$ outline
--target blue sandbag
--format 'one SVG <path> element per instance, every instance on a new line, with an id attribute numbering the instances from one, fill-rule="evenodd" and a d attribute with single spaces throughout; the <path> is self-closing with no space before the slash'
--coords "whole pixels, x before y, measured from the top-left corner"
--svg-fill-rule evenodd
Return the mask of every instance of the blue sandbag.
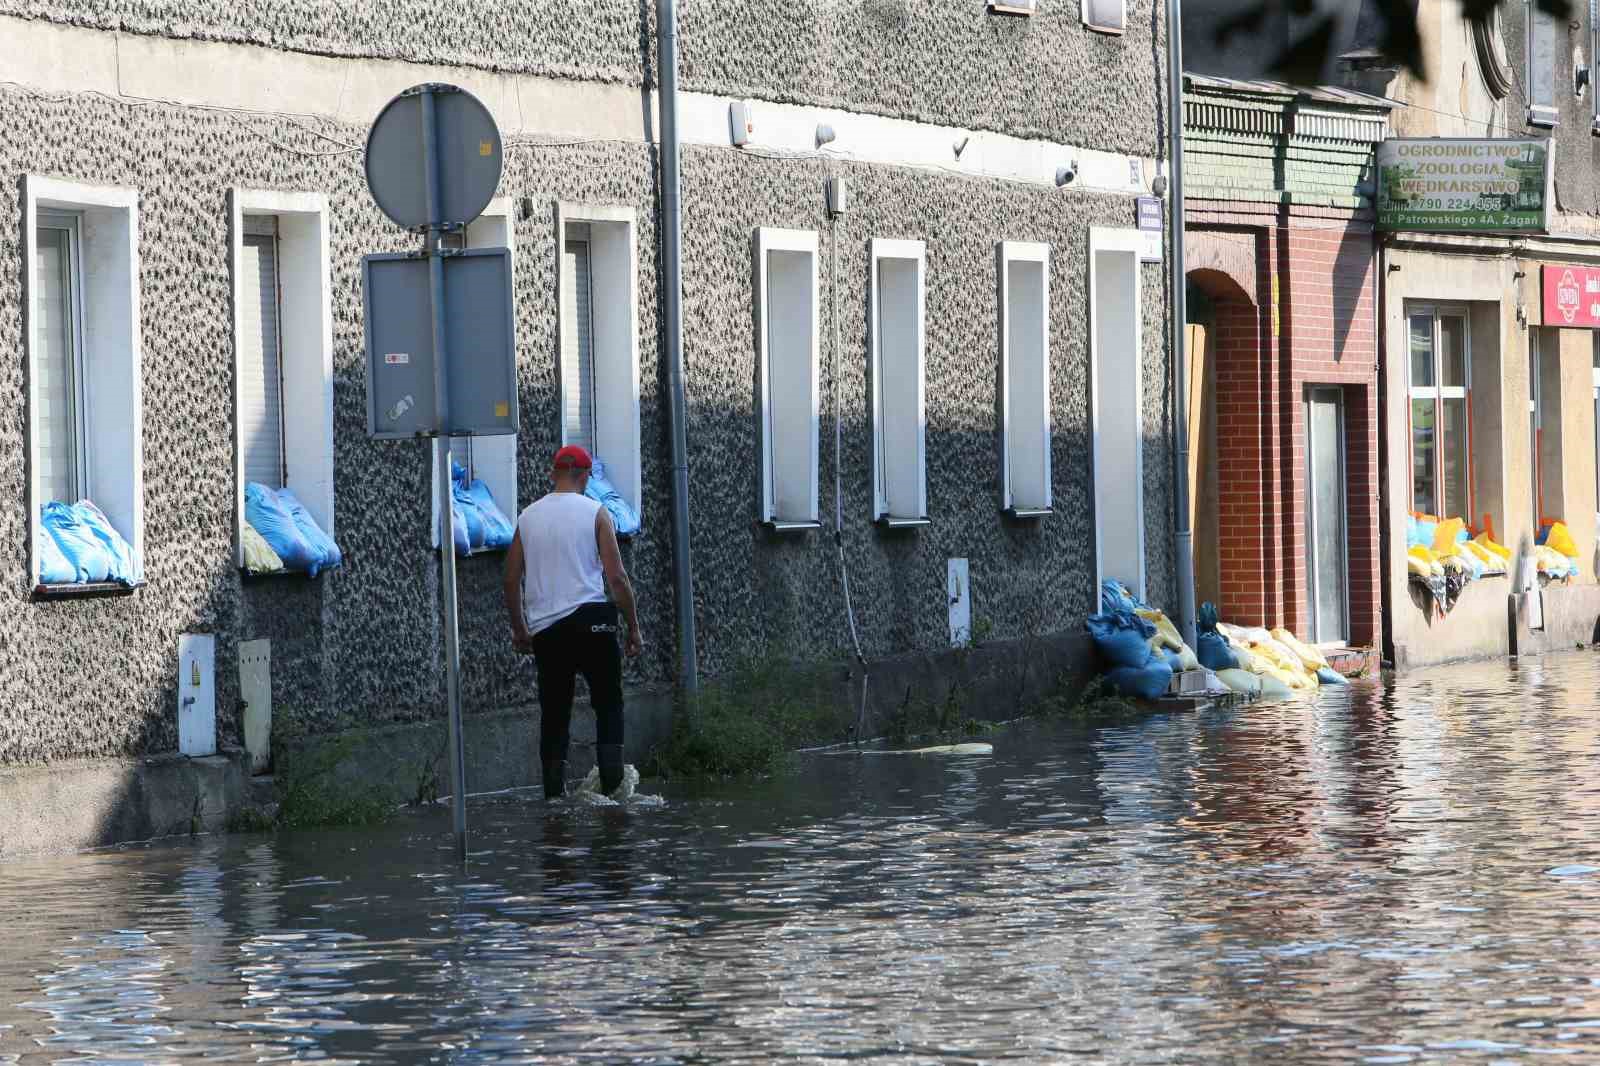
<path id="1" fill-rule="evenodd" d="M 483 517 L 473 498 L 462 484 L 458 482 L 452 486 L 452 500 L 453 522 L 458 522 L 463 525 L 470 551 L 483 548 L 485 544 L 485 525 Z"/>
<path id="2" fill-rule="evenodd" d="M 1321 685 L 1349 685 L 1348 680 L 1342 675 L 1328 667 L 1321 667 L 1315 673 Z"/>
<path id="3" fill-rule="evenodd" d="M 277 497 L 281 506 L 289 513 L 302 537 L 319 557 L 319 563 L 308 571 L 314 577 L 320 570 L 336 568 L 342 565 L 342 553 L 335 542 L 325 533 L 290 489 L 284 488 L 277 491 Z"/>
<path id="4" fill-rule="evenodd" d="M 286 570 L 315 574 L 322 564 L 323 553 L 307 541 L 292 515 L 272 489 L 258 483 L 250 482 L 245 487 L 246 518 L 279 557 Z"/>
<path id="5" fill-rule="evenodd" d="M 47 526 L 40 529 L 37 545 L 39 556 L 39 581 L 45 585 L 72 584 L 78 581 L 76 568 L 68 561 L 54 535 Z"/>
<path id="6" fill-rule="evenodd" d="M 480 480 L 473 480 L 466 485 L 466 491 L 481 516 L 484 528 L 483 544 L 486 548 L 509 548 L 515 532 L 515 526 L 497 504 L 485 483 Z"/>
<path id="7" fill-rule="evenodd" d="M 1091 616 L 1085 623 L 1096 646 L 1102 655 L 1112 667 L 1137 668 L 1144 667 L 1153 655 L 1148 642 L 1157 630 L 1151 623 L 1130 612 L 1114 611 Z"/>
<path id="8" fill-rule="evenodd" d="M 458 556 L 466 556 L 471 554 L 472 548 L 468 523 L 463 512 L 464 508 L 457 502 L 453 500 L 451 509 L 452 519 L 452 542 L 455 551 Z"/>
<path id="9" fill-rule="evenodd" d="M 1161 657 L 1153 656 L 1147 665 L 1138 668 L 1120 667 L 1107 671 L 1106 678 L 1122 696 L 1153 700 L 1165 694 L 1169 688 L 1174 673 L 1170 665 Z"/>
<path id="10" fill-rule="evenodd" d="M 1101 602 L 1101 612 L 1126 612 L 1131 614 L 1142 609 L 1148 609 L 1147 605 L 1140 600 L 1124 585 L 1112 577 L 1102 581 Z"/>
<path id="11" fill-rule="evenodd" d="M 596 457 L 592 459 L 591 471 L 585 492 L 586 496 L 602 504 L 611 516 L 618 537 L 627 537 L 637 535 L 641 528 L 641 522 L 637 512 L 622 496 L 605 476 L 605 467 L 602 460 Z"/>
<path id="12" fill-rule="evenodd" d="M 59 502 L 52 502 L 43 505 L 41 519 L 44 530 L 53 536 L 61 553 L 74 573 L 70 583 L 94 583 L 108 581 L 115 562 L 98 537 L 82 520 L 77 510 L 71 505 Z"/>
<path id="13" fill-rule="evenodd" d="M 1200 665 L 1214 672 L 1223 670 L 1240 668 L 1238 657 L 1226 640 L 1214 629 L 1198 633 L 1196 645 L 1196 655 Z"/>
<path id="14" fill-rule="evenodd" d="M 1183 661 L 1181 656 L 1176 652 L 1168 648 L 1162 647 L 1157 653 L 1168 665 L 1171 670 L 1174 674 L 1183 672 Z"/>
<path id="15" fill-rule="evenodd" d="M 141 584 L 143 580 L 142 564 L 132 548 L 101 511 L 90 500 L 83 500 L 74 506 L 74 511 L 79 519 L 100 542 L 110 557 L 112 564 L 108 572 L 108 579 L 130 586 Z"/>

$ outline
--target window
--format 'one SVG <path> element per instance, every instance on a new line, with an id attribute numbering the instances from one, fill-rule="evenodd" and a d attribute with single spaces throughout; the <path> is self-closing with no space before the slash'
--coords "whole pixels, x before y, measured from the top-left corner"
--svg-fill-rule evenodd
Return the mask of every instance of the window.
<path id="1" fill-rule="evenodd" d="M 763 228 L 757 231 L 755 292 L 758 347 L 759 408 L 762 458 L 762 520 L 778 530 L 814 528 L 818 523 L 818 403 L 819 399 L 817 277 L 818 240 L 815 231 Z"/>
<path id="2" fill-rule="evenodd" d="M 563 444 L 579 444 L 604 463 L 606 478 L 642 517 L 642 460 L 640 442 L 636 214 L 632 208 L 559 204 L 557 221 L 559 239 L 560 437 Z"/>
<path id="3" fill-rule="evenodd" d="M 138 274 L 138 193 L 134 189 L 94 186 L 29 175 L 24 180 L 25 293 L 28 396 L 28 492 L 31 586 L 39 585 L 41 510 L 46 503 L 92 500 L 131 547 L 136 560 L 143 559 L 142 419 Z"/>
<path id="4" fill-rule="evenodd" d="M 517 439 L 513 434 L 452 438 L 449 442 L 451 459 L 468 471 L 469 479 L 483 481 L 500 510 L 515 523 L 519 510 Z M 487 248 L 504 247 L 512 250 L 513 291 L 515 291 L 515 238 L 509 198 L 495 198 L 480 216 L 469 224 L 458 246 L 464 248 Z M 433 547 L 438 547 L 437 494 L 431 479 L 429 493 L 433 526 Z M 437 448 L 433 462 L 437 463 Z"/>
<path id="5" fill-rule="evenodd" d="M 1537 0 L 1525 0 L 1527 33 L 1526 62 L 1528 109 L 1528 124 L 1549 128 L 1557 127 L 1559 119 L 1558 90 L 1561 80 L 1559 55 L 1564 27 L 1559 19 L 1537 6 Z"/>
<path id="6" fill-rule="evenodd" d="M 1600 520 L 1600 332 L 1591 333 L 1592 340 L 1592 398 L 1594 418 L 1594 435 L 1596 482 L 1596 502 L 1597 520 Z"/>
<path id="7" fill-rule="evenodd" d="M 1125 0 L 1080 0 L 1082 21 L 1089 28 L 1102 32 L 1121 34 L 1125 31 L 1126 19 Z"/>
<path id="8" fill-rule="evenodd" d="M 1093 457 L 1096 583 L 1091 595 L 1098 598 L 1100 581 L 1115 577 L 1143 597 L 1145 591 L 1143 450 L 1142 303 L 1140 256 L 1144 237 L 1136 230 L 1090 227 L 1089 268 L 1091 444 Z"/>
<path id="9" fill-rule="evenodd" d="M 1001 450 L 1003 508 L 1014 517 L 1041 517 L 1049 514 L 1052 505 L 1050 448 L 1051 434 L 1049 352 L 1049 246 L 1041 243 L 1002 242 L 999 247 L 1001 378 L 1002 417 Z"/>
<path id="10" fill-rule="evenodd" d="M 875 493 L 874 519 L 892 526 L 926 522 L 925 451 L 925 247 L 922 241 L 872 240 L 871 247 L 870 309 L 872 350 L 871 383 L 874 436 L 873 462 Z"/>
<path id="11" fill-rule="evenodd" d="M 1463 307 L 1411 307 L 1408 316 L 1409 346 L 1408 383 L 1412 481 L 1411 510 L 1441 517 L 1471 517 L 1468 406 L 1470 382 L 1470 346 L 1467 313 Z"/>
<path id="12" fill-rule="evenodd" d="M 244 527 L 244 488 L 250 482 L 291 490 L 325 533 L 334 538 L 333 401 L 331 284 L 327 201 L 321 193 L 234 189 L 231 196 L 235 361 L 236 447 L 236 525 Z M 236 538 L 236 565 L 244 566 L 242 538 Z"/>

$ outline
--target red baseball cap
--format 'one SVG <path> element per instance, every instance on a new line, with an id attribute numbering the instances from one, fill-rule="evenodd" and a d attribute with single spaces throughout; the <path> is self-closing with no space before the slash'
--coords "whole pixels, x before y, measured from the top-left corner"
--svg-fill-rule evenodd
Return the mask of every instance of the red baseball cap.
<path id="1" fill-rule="evenodd" d="M 590 454 L 582 447 L 575 445 L 565 445 L 557 451 L 554 458 L 553 465 L 556 469 L 573 470 L 587 470 L 592 468 L 592 462 Z"/>

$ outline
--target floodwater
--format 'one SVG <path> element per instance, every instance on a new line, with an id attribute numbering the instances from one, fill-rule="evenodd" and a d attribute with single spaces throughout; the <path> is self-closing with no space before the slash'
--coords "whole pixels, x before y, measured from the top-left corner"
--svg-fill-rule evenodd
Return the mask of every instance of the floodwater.
<path id="1" fill-rule="evenodd" d="M 666 785 L 663 808 L 554 810 L 524 794 L 475 802 L 470 868 L 454 866 L 446 814 L 408 815 L 382 829 L 210 838 L 0 866 L 0 1061 L 640 1062 L 686 1063 L 779 1061 L 1225 1063 L 1600 1062 L 1600 790 L 1596 773 L 1600 656 L 1579 653 L 1527 664 L 1457 666 L 1321 694 L 1315 702 L 1163 716 L 1102 728 L 1029 721 L 995 732 L 993 756 L 807 756 L 798 775 L 693 789 Z"/>

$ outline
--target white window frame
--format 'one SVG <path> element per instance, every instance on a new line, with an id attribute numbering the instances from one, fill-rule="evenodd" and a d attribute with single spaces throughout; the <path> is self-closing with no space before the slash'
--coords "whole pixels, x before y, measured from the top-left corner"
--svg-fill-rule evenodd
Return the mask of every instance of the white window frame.
<path id="1" fill-rule="evenodd" d="M 82 246 L 80 216 L 77 212 L 39 211 L 35 230 L 36 242 L 38 228 L 60 229 L 68 233 L 68 264 L 69 284 L 67 313 L 71 347 L 68 354 L 69 370 L 69 396 L 72 417 L 70 429 L 72 478 L 76 490 L 71 495 L 79 498 L 89 495 L 88 488 L 90 482 L 82 422 L 87 400 L 84 351 Z M 30 282 L 36 281 L 34 260 L 30 256 L 28 268 Z M 30 314 L 35 309 L 36 301 L 30 292 L 28 306 Z M 40 500 L 45 503 L 41 489 Z M 74 498 L 62 502 L 73 503 Z"/>
<path id="2" fill-rule="evenodd" d="M 75 214 L 79 220 L 78 306 L 81 310 L 79 351 L 74 357 L 83 370 L 80 438 L 87 483 L 80 486 L 128 543 L 142 568 L 145 558 L 143 478 L 142 375 L 138 189 L 93 185 L 29 174 L 23 178 L 24 341 L 28 359 L 27 483 L 30 588 L 40 587 L 40 538 L 46 535 L 42 523 L 38 428 L 33 415 L 39 409 L 38 376 L 32 368 L 38 353 L 34 304 L 40 214 Z"/>
<path id="3" fill-rule="evenodd" d="M 569 223 L 588 224 L 590 235 L 591 302 L 604 301 L 605 314 L 591 314 L 595 454 L 606 464 L 606 477 L 643 520 L 643 464 L 640 424 L 638 297 L 638 212 L 630 206 L 566 202 L 556 204 L 556 303 L 558 310 L 558 356 L 574 323 L 566 321 L 561 309 L 563 249 Z M 570 385 L 558 371 L 560 386 L 557 432 L 563 446 L 567 443 L 565 417 Z M 616 295 L 620 289 L 626 295 L 622 306 L 617 306 Z"/>
<path id="4" fill-rule="evenodd" d="M 761 510 L 761 521 L 779 533 L 819 527 L 819 481 L 818 472 L 820 365 L 818 262 L 819 244 L 817 231 L 766 227 L 756 231 L 754 295 L 758 359 L 760 448 L 762 457 Z M 809 256 L 810 307 L 809 312 L 809 369 L 808 380 L 809 441 L 798 445 L 809 456 L 807 485 L 801 486 L 807 502 L 799 513 L 779 513 L 775 451 L 778 444 L 773 426 L 775 398 L 772 383 L 773 354 L 770 349 L 768 328 L 772 315 L 769 287 L 769 255 L 774 252 L 797 253 Z"/>
<path id="5" fill-rule="evenodd" d="M 897 240 L 874 238 L 870 243 L 869 307 L 870 311 L 870 371 L 873 437 L 874 520 L 891 527 L 927 525 L 926 474 L 926 340 L 925 336 L 926 246 L 922 240 Z M 910 411 L 890 410 L 884 365 L 885 353 L 883 313 L 887 303 L 881 290 L 880 265 L 887 261 L 911 262 L 915 272 L 913 317 L 914 343 L 915 400 Z M 886 458 L 890 434 L 889 423 L 908 418 L 913 419 L 915 447 L 915 484 L 907 494 L 902 486 L 890 486 Z M 911 508 L 900 508 L 898 513 L 891 508 L 891 495 L 903 500 L 908 494 L 915 501 Z"/>
<path id="6" fill-rule="evenodd" d="M 450 440 L 467 451 L 469 478 L 482 480 L 499 507 L 514 524 L 520 514 L 517 434 L 496 434 L 469 437 L 436 439 L 432 452 L 434 480 L 429 485 L 436 486 L 441 441 Z M 511 198 L 497 197 L 491 201 L 478 218 L 469 223 L 460 247 L 473 249 L 505 247 L 510 252 L 513 295 L 516 290 L 515 226 Z M 437 492 L 431 487 L 429 493 L 432 536 L 432 547 L 439 548 L 440 529 Z"/>
<path id="7" fill-rule="evenodd" d="M 1459 399 L 1464 401 L 1467 439 L 1464 443 L 1467 500 L 1463 504 L 1462 517 L 1470 523 L 1475 507 L 1471 423 L 1472 353 L 1470 308 L 1467 304 L 1456 303 L 1408 302 L 1403 308 L 1406 344 L 1405 359 L 1408 487 L 1406 493 L 1408 511 L 1419 512 L 1415 495 L 1415 428 L 1411 422 L 1411 402 L 1415 400 L 1433 400 L 1435 437 L 1434 441 L 1436 509 L 1445 511 L 1443 463 L 1443 399 Z M 1410 348 L 1410 319 L 1418 315 L 1431 315 L 1433 323 L 1432 352 L 1435 386 L 1417 386 L 1412 383 L 1412 354 Z M 1445 317 L 1460 318 L 1463 323 L 1463 377 L 1465 384 L 1461 386 L 1442 386 L 1441 335 L 1440 320 Z M 1530 399 L 1530 413 L 1535 409 Z M 1452 516 L 1439 514 L 1440 519 Z"/>
<path id="8" fill-rule="evenodd" d="M 1559 125 L 1559 109 L 1562 92 L 1558 72 L 1563 65 L 1559 40 L 1555 38 L 1564 27 L 1563 23 L 1538 9 L 1534 0 L 1524 0 L 1525 20 L 1525 64 L 1524 69 L 1527 100 L 1527 121 L 1529 125 L 1552 129 Z M 1541 71 L 1539 67 L 1536 39 L 1542 25 L 1552 36 L 1549 52 L 1549 68 Z"/>
<path id="9" fill-rule="evenodd" d="M 1089 242 L 1089 320 L 1091 439 L 1095 502 L 1095 568 L 1091 602 L 1098 603 L 1103 581 L 1107 512 L 1102 500 L 1102 490 L 1114 483 L 1125 483 L 1129 472 L 1104 470 L 1109 464 L 1102 438 L 1102 428 L 1107 422 L 1102 418 L 1099 390 L 1103 365 L 1108 362 L 1108 353 L 1103 351 L 1099 336 L 1102 284 L 1098 264 L 1101 252 L 1131 255 L 1133 290 L 1130 297 L 1134 348 L 1131 364 L 1135 414 L 1131 426 L 1133 441 L 1134 518 L 1138 561 L 1137 595 L 1146 596 L 1147 569 L 1143 441 L 1143 364 L 1144 338 L 1142 265 L 1140 259 L 1145 237 L 1138 230 L 1108 227 L 1091 227 Z M 1114 423 L 1121 428 L 1130 426 L 1124 419 Z"/>
<path id="10" fill-rule="evenodd" d="M 1050 245 L 1038 242 L 1002 241 L 996 246 L 998 259 L 1001 425 L 1000 448 L 1002 510 L 1012 518 L 1044 518 L 1053 513 L 1052 433 L 1050 326 Z M 1039 399 L 1044 445 L 1040 463 L 1040 484 L 1020 487 L 1013 477 L 1013 460 L 1018 450 L 1013 440 L 1013 424 L 1018 416 L 1019 401 L 1013 399 L 1013 389 L 1028 392 Z M 1014 263 L 1034 264 L 1039 268 L 1042 284 L 1038 323 L 1013 322 L 1011 273 Z M 1036 328 L 1042 345 L 1037 376 L 1013 366 L 1013 343 Z"/>
<path id="11" fill-rule="evenodd" d="M 244 328 L 243 303 L 260 295 L 245 292 L 242 270 L 246 216 L 274 216 L 278 224 L 279 326 L 282 425 L 285 483 L 327 535 L 335 538 L 332 303 L 330 249 L 330 211 L 323 193 L 235 188 L 230 191 L 231 272 L 233 297 L 236 566 L 244 568 L 245 485 L 244 442 L 238 412 L 243 401 L 237 339 Z"/>
<path id="12" fill-rule="evenodd" d="M 1127 0 L 1120 0 L 1118 22 L 1113 25 L 1094 22 L 1091 17 L 1091 0 L 1079 0 L 1082 24 L 1095 32 L 1116 35 L 1123 35 L 1126 29 L 1127 17 Z"/>

